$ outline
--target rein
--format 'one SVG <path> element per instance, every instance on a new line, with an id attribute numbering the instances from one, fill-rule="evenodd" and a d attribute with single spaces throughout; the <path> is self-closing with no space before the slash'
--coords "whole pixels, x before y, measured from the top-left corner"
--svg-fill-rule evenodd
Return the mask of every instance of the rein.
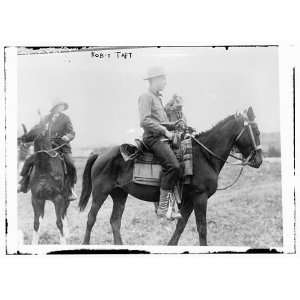
<path id="1" fill-rule="evenodd" d="M 45 153 L 52 158 L 54 158 L 58 156 L 60 154 L 56 151 L 66 145 L 68 143 L 65 143 L 61 145 L 52 149 L 48 150 L 41 150 L 34 152 L 37 153 Z M 52 154 L 49 152 L 53 152 L 53 151 L 56 153 Z"/>
<path id="2" fill-rule="evenodd" d="M 244 120 L 244 125 L 241 131 L 236 138 L 235 141 L 236 142 L 239 140 L 247 128 L 249 129 L 250 136 L 253 147 L 253 149 L 250 153 L 246 159 L 242 159 L 230 153 L 229 156 L 241 161 L 241 163 L 233 163 L 229 162 L 218 155 L 207 147 L 193 136 L 191 135 L 192 139 L 211 155 L 221 161 L 227 164 L 234 166 L 241 166 L 240 172 L 233 182 L 229 185 L 225 187 L 216 189 L 219 190 L 225 190 L 233 186 L 239 179 L 242 174 L 243 170 L 245 166 L 249 166 L 250 164 L 249 162 L 253 156 L 253 154 L 257 151 L 261 149 L 261 145 L 257 145 L 254 136 L 251 124 L 253 124 L 256 122 L 248 121 Z"/>
<path id="3" fill-rule="evenodd" d="M 202 143 L 199 141 L 193 136 L 191 136 L 194 141 L 198 144 L 210 154 L 219 160 L 227 164 L 235 166 L 244 166 L 249 164 L 249 161 L 251 156 L 250 154 L 246 160 L 244 160 L 238 157 L 231 154 L 228 155 L 240 161 L 242 161 L 242 163 L 233 163 L 229 162 L 226 160 L 222 158 L 207 147 Z"/>

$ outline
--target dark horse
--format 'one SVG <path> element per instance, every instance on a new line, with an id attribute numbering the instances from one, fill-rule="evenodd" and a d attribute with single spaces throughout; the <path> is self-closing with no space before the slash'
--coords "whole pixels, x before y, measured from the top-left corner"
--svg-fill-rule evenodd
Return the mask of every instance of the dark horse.
<path id="1" fill-rule="evenodd" d="M 34 212 L 34 229 L 32 241 L 33 244 L 38 244 L 39 238 L 39 231 L 40 223 L 44 216 L 45 201 L 49 200 L 54 203 L 56 215 L 56 224 L 59 230 L 61 244 L 65 244 L 69 234 L 66 217 L 67 209 L 69 205 L 68 196 L 68 180 L 69 180 L 65 174 L 65 166 L 63 160 L 59 152 L 53 150 L 51 141 L 43 130 L 39 132 L 34 140 L 34 153 L 32 158 L 34 161 L 34 166 L 30 176 L 29 186 L 31 190 L 32 205 Z M 26 140 L 26 134 L 22 138 Z"/>
<path id="2" fill-rule="evenodd" d="M 185 227 L 191 213 L 194 209 L 195 214 L 200 243 L 200 245 L 207 245 L 207 226 L 206 222 L 207 200 L 216 192 L 217 188 L 218 176 L 234 145 L 239 150 L 250 166 L 257 168 L 262 164 L 262 152 L 260 148 L 260 134 L 257 125 L 254 121 L 255 117 L 252 108 L 250 107 L 244 113 L 236 114 L 229 116 L 206 132 L 196 135 L 192 143 L 193 153 L 193 165 L 194 173 L 191 183 L 183 186 L 181 212 L 182 218 L 178 220 L 175 231 L 168 244 L 171 245 L 177 245 L 180 237 Z M 136 184 L 131 182 L 133 165 L 133 161 L 125 162 L 120 154 L 119 147 L 114 147 L 102 155 L 95 154 L 90 156 L 86 164 L 83 176 L 83 186 L 79 206 L 81 211 L 85 208 L 92 191 L 93 199 L 92 205 L 88 216 L 87 225 L 84 240 L 84 244 L 89 244 L 92 227 L 95 223 L 97 214 L 101 206 L 110 194 L 113 201 L 113 208 L 110 220 L 115 244 L 122 244 L 122 240 L 120 232 L 121 220 L 128 194 L 145 201 L 154 202 L 159 201 L 159 188 L 155 187 Z M 121 179 L 125 177 L 129 179 L 129 183 Z M 207 147 L 207 149 L 200 145 L 199 142 Z"/>

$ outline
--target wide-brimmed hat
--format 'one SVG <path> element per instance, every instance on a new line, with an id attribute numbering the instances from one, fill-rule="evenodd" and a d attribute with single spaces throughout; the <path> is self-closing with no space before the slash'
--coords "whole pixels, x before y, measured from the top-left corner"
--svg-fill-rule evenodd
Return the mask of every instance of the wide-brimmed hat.
<path id="1" fill-rule="evenodd" d="M 53 111 L 57 106 L 62 105 L 64 106 L 64 110 L 67 110 L 69 106 L 67 102 L 66 104 L 66 102 L 59 99 L 55 99 L 52 103 L 52 107 L 50 111 Z"/>
<path id="2" fill-rule="evenodd" d="M 161 76 L 166 76 L 166 74 L 163 68 L 161 67 L 155 66 L 157 67 L 152 67 L 148 69 L 146 76 L 145 75 L 144 80 L 149 80 L 149 79 Z"/>

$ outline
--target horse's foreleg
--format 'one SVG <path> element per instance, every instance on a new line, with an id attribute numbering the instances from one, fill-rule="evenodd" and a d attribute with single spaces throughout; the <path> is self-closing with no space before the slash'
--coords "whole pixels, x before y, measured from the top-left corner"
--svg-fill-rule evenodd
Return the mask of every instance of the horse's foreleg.
<path id="1" fill-rule="evenodd" d="M 64 235 L 66 238 L 67 239 L 69 238 L 70 234 L 69 228 L 69 224 L 67 216 L 67 210 L 69 206 L 70 202 L 68 201 L 65 202 L 65 208 L 64 206 L 62 217 L 63 227 Z"/>
<path id="2" fill-rule="evenodd" d="M 111 215 L 110 222 L 112 229 L 114 241 L 115 246 L 116 245 L 121 245 L 123 244 L 120 231 L 121 225 L 121 221 L 124 209 L 125 209 L 125 205 L 127 198 L 128 194 L 121 190 L 116 190 L 118 191 L 114 191 L 110 194 L 113 200 L 113 210 Z"/>
<path id="3" fill-rule="evenodd" d="M 191 213 L 193 209 L 193 203 L 190 199 L 186 198 L 187 199 L 183 199 L 183 204 L 180 210 L 182 217 L 182 218 L 177 221 L 176 228 L 168 244 L 169 245 L 177 245 L 181 235 L 183 232 Z"/>
<path id="4" fill-rule="evenodd" d="M 36 216 L 36 214 L 34 214 L 34 229 L 32 239 L 32 244 L 34 245 L 39 243 L 39 231 L 40 223 L 39 216 Z"/>
<path id="5" fill-rule="evenodd" d="M 96 221 L 96 219 L 98 212 L 105 200 L 106 200 L 107 196 L 106 194 L 99 194 L 93 193 L 93 200 L 91 208 L 89 212 L 88 217 L 84 239 L 83 244 L 89 244 L 90 242 L 90 237 L 92 229 Z"/>
<path id="6" fill-rule="evenodd" d="M 44 208 L 45 202 L 44 200 L 40 200 L 33 197 L 32 198 L 32 204 L 34 212 L 34 223 L 33 225 L 34 229 L 32 239 L 32 244 L 38 244 L 39 242 L 39 231 L 42 219 L 42 218 L 44 215 Z"/>
<path id="7" fill-rule="evenodd" d="M 69 226 L 68 221 L 66 215 L 62 220 L 63 226 L 63 230 L 65 238 L 68 239 L 70 235 Z"/>
<path id="8" fill-rule="evenodd" d="M 61 196 L 57 196 L 54 201 L 55 210 L 56 214 L 56 224 L 59 230 L 60 240 L 60 244 L 64 244 L 63 245 L 67 244 L 66 237 L 64 231 L 63 217 L 65 202 L 66 200 Z"/>
<path id="9" fill-rule="evenodd" d="M 194 209 L 197 227 L 197 229 L 199 236 L 199 241 L 201 246 L 207 246 L 207 224 L 206 220 L 207 202 L 208 198 L 206 194 L 204 193 L 194 198 Z"/>

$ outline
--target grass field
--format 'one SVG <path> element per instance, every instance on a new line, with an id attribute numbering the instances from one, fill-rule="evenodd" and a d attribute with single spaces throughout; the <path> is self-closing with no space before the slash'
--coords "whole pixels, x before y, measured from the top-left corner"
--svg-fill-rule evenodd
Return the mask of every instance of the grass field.
<path id="1" fill-rule="evenodd" d="M 219 191 L 209 199 L 207 216 L 208 228 L 208 246 L 246 246 L 258 248 L 267 247 L 281 247 L 283 243 L 282 230 L 281 174 L 280 159 L 265 161 L 259 169 L 246 168 L 238 183 L 226 191 Z M 159 221 L 154 212 L 154 207 L 152 203 L 140 201 L 132 197 L 128 197 L 123 219 L 121 230 L 124 244 L 135 245 L 166 245 L 175 227 L 175 222 Z M 112 234 L 109 220 L 112 208 L 112 201 L 109 197 L 100 210 L 92 233 L 91 244 L 103 245 L 113 243 Z M 18 228 L 24 233 L 24 243 L 28 245 L 31 241 L 33 228 L 33 212 L 31 204 L 31 197 L 30 192 L 26 194 L 20 194 L 18 201 Z M 70 232 L 69 244 L 82 244 L 88 212 L 91 204 L 91 198 L 89 204 L 84 212 L 80 213 L 77 207 L 77 201 L 71 203 L 68 213 Z M 44 221 L 40 230 L 40 244 L 54 244 L 59 243 L 59 237 L 55 222 L 55 216 L 53 204 L 47 200 Z M 198 245 L 198 237 L 194 215 L 192 214 L 178 245 Z M 220 175 L 219 186 L 225 186 L 231 183 L 239 171 L 239 167 L 225 167 Z M 79 179 L 76 189 L 79 196 L 81 189 L 81 178 L 86 158 L 76 158 Z"/>

